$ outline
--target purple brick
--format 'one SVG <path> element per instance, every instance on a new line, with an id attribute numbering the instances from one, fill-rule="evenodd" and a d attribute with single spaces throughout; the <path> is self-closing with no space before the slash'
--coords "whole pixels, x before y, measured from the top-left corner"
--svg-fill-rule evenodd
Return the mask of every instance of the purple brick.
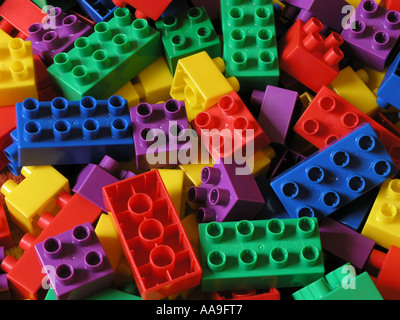
<path id="1" fill-rule="evenodd" d="M 72 229 L 38 243 L 35 246 L 38 257 L 47 274 L 51 287 L 53 288 L 58 300 L 73 300 L 82 299 L 102 290 L 108 288 L 114 284 L 114 271 L 98 238 L 92 226 L 89 222 L 78 226 Z"/>
<path id="2" fill-rule="evenodd" d="M 197 215 L 198 221 L 204 222 L 215 221 L 219 222 L 224 221 L 236 221 L 245 219 L 250 220 L 254 218 L 265 202 L 263 197 L 254 178 L 246 164 L 240 165 L 233 162 L 225 165 L 221 160 L 212 167 L 204 167 L 201 173 L 202 184 L 198 187 L 191 187 L 188 191 L 188 201 L 194 204 L 198 205 Z"/>
<path id="3" fill-rule="evenodd" d="M 295 91 L 285 89 L 273 86 L 267 86 L 265 92 L 254 90 L 251 97 L 251 103 L 257 106 L 261 106 L 258 118 L 258 123 L 271 140 L 273 142 L 283 144 L 285 143 L 286 137 L 290 126 L 291 120 L 298 98 L 298 93 Z"/>
<path id="4" fill-rule="evenodd" d="M 38 23 L 32 24 L 29 28 L 29 37 L 25 40 L 32 42 L 33 53 L 38 54 L 41 58 L 48 66 L 52 64 L 55 55 L 61 52 L 66 52 L 73 48 L 75 40 L 80 37 L 87 36 L 93 32 L 93 28 L 89 25 L 83 22 L 75 15 L 68 15 L 62 11 L 58 6 L 48 11 L 47 20 L 44 24 Z"/>
<path id="5" fill-rule="evenodd" d="M 344 40 L 343 49 L 346 55 L 367 65 L 379 71 L 383 71 L 390 59 L 400 35 L 400 13 L 396 11 L 391 11 L 379 5 L 373 0 L 362 0 L 341 33 Z"/>
<path id="6" fill-rule="evenodd" d="M 350 262 L 352 265 L 360 270 L 363 268 L 369 257 L 375 244 L 375 242 L 371 240 L 350 228 L 328 217 L 321 222 L 319 227 L 321 243 L 323 249 L 337 257 L 338 257 L 347 262 Z"/>
<path id="7" fill-rule="evenodd" d="M 84 197 L 105 211 L 106 209 L 103 202 L 102 187 L 116 182 L 126 178 L 134 176 L 135 174 L 129 171 L 122 170 L 116 178 L 115 172 L 119 164 L 117 161 L 106 155 L 99 164 L 93 164 L 91 163 L 85 166 L 83 170 L 78 174 L 76 182 L 73 188 L 73 192 L 77 193 Z"/>
<path id="8" fill-rule="evenodd" d="M 151 104 L 144 102 L 130 109 L 130 114 L 132 123 L 133 135 L 137 169 L 142 170 L 147 170 L 151 168 L 157 168 L 176 165 L 182 157 L 178 153 L 185 155 L 188 150 L 192 147 L 190 136 L 191 130 L 187 118 L 185 106 L 183 101 L 178 101 L 174 99 L 170 99 L 164 103 L 156 104 Z"/>

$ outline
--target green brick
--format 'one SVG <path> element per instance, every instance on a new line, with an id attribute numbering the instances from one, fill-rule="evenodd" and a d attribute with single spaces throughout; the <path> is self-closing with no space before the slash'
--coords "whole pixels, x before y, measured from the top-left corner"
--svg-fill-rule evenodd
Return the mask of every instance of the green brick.
<path id="1" fill-rule="evenodd" d="M 202 51 L 206 51 L 212 58 L 221 57 L 222 53 L 222 49 L 221 42 L 210 20 L 204 7 L 194 7 L 176 15 L 169 15 L 160 20 L 156 21 L 156 28 L 160 31 L 166 58 L 168 65 L 172 74 L 174 74 L 179 59 L 183 58 Z"/>
<path id="2" fill-rule="evenodd" d="M 93 33 L 87 37 L 78 38 L 73 49 L 66 53 L 60 53 L 55 56 L 53 64 L 47 69 L 54 86 L 69 100 L 78 100 L 85 96 L 91 96 L 97 99 L 107 99 L 154 61 L 162 54 L 162 47 L 160 33 L 155 29 L 149 26 L 146 20 L 142 19 L 133 20 L 128 8 L 117 8 L 114 12 L 114 16 L 109 22 L 100 22 L 95 25 Z"/>
<path id="3" fill-rule="evenodd" d="M 384 300 L 375 285 L 368 273 L 364 271 L 361 275 L 356 275 L 355 272 L 350 271 L 353 267 L 348 263 L 331 272 L 324 277 L 293 293 L 292 295 L 295 300 Z"/>
<path id="4" fill-rule="evenodd" d="M 200 251 L 203 272 L 202 283 L 202 290 L 207 292 L 214 291 L 249 289 L 278 288 L 304 286 L 324 276 L 324 266 L 317 218 L 304 217 L 296 219 L 280 219 L 227 222 L 212 222 L 199 224 Z"/>
<path id="5" fill-rule="evenodd" d="M 273 4 L 272 0 L 221 0 L 221 12 L 223 43 L 223 59 L 226 65 L 226 75 L 230 77 L 233 76 L 237 78 L 240 84 L 240 92 L 249 92 L 255 89 L 264 91 L 267 85 L 277 85 L 279 78 L 279 67 Z"/>

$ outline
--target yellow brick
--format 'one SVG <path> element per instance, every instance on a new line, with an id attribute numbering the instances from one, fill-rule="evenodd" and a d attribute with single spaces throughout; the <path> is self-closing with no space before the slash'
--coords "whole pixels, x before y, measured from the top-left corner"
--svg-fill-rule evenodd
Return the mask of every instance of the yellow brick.
<path id="1" fill-rule="evenodd" d="M 184 181 L 184 171 L 177 169 L 158 169 L 159 172 L 170 197 L 175 208 L 179 216 L 183 219 L 185 212 L 185 198 L 182 202 L 183 195 Z"/>
<path id="2" fill-rule="evenodd" d="M 14 223 L 25 232 L 37 236 L 40 234 L 41 230 L 37 225 L 38 218 L 45 212 L 56 214 L 60 209 L 56 204 L 57 197 L 63 191 L 70 192 L 69 181 L 64 176 L 51 166 L 26 166 L 21 168 L 21 174 L 26 178 L 17 184 L 12 180 L 6 181 L 1 188 L 1 192 L 5 197 L 5 201 L 7 208 Z"/>
<path id="3" fill-rule="evenodd" d="M 400 179 L 387 179 L 382 185 L 369 214 L 366 222 L 361 233 L 363 235 L 372 240 L 377 244 L 387 249 L 392 245 L 400 247 L 400 217 L 399 213 L 400 207 Z"/>
<path id="4" fill-rule="evenodd" d="M 137 106 L 140 102 L 140 97 L 138 93 L 131 82 L 129 82 L 126 84 L 118 90 L 115 94 L 120 96 L 127 100 L 129 108 Z"/>

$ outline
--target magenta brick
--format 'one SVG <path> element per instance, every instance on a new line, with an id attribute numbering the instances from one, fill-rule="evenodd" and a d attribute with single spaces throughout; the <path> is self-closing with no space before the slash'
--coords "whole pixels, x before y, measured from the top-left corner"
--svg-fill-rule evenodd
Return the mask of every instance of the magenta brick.
<path id="1" fill-rule="evenodd" d="M 179 164 L 179 159 L 178 152 L 185 154 L 192 146 L 190 139 L 191 130 L 187 119 L 185 106 L 183 101 L 178 101 L 174 99 L 170 99 L 164 103 L 157 104 L 141 103 L 135 107 L 130 108 L 130 115 L 132 123 L 134 145 L 137 169 L 141 170 L 145 170 Z"/>
<path id="2" fill-rule="evenodd" d="M 72 229 L 55 236 L 49 238 L 35 245 L 35 249 L 42 265 L 45 269 L 51 286 L 58 300 L 75 300 L 85 298 L 103 289 L 108 288 L 114 284 L 114 271 L 96 234 L 92 225 L 89 222 L 81 225 L 78 225 Z"/>
<path id="3" fill-rule="evenodd" d="M 267 86 L 265 92 L 254 90 L 251 97 L 253 104 L 261 106 L 259 115 L 257 120 L 260 126 L 271 140 L 272 142 L 284 144 L 288 133 L 292 117 L 298 98 L 298 93 L 295 91 L 285 89 L 273 86 Z"/>
<path id="4" fill-rule="evenodd" d="M 221 158 L 213 167 L 204 167 L 201 173 L 202 184 L 198 187 L 190 187 L 188 191 L 188 201 L 194 204 L 198 205 L 197 214 L 198 221 L 204 222 L 215 221 L 219 222 L 224 221 L 236 221 L 244 219 L 252 220 L 265 203 L 264 199 L 259 189 L 255 179 L 251 173 L 246 163 L 241 165 L 234 162 L 230 163 L 223 163 Z"/>
<path id="5" fill-rule="evenodd" d="M 61 52 L 66 52 L 73 48 L 75 40 L 80 37 L 87 36 L 93 32 L 93 28 L 89 25 L 82 21 L 75 15 L 68 15 L 62 11 L 58 6 L 50 10 L 47 14 L 47 21 L 43 24 L 38 22 L 31 25 L 28 30 L 29 32 L 29 36 L 25 41 L 32 41 L 33 54 L 38 54 L 43 61 L 49 66 L 53 63 L 53 59 L 55 55 Z"/>
<path id="6" fill-rule="evenodd" d="M 379 5 L 373 0 L 362 0 L 341 33 L 344 40 L 343 49 L 344 53 L 350 57 L 363 63 L 379 71 L 383 71 L 390 59 L 400 35 L 400 13 L 396 11 L 391 11 Z"/>
<path id="7" fill-rule="evenodd" d="M 106 155 L 98 165 L 91 163 L 85 166 L 79 174 L 78 174 L 76 182 L 73 188 L 73 192 L 77 193 L 84 197 L 105 211 L 106 211 L 103 200 L 102 187 L 106 186 L 126 178 L 134 176 L 135 174 L 129 171 L 122 170 L 117 177 L 116 172 L 119 163 L 110 157 Z"/>

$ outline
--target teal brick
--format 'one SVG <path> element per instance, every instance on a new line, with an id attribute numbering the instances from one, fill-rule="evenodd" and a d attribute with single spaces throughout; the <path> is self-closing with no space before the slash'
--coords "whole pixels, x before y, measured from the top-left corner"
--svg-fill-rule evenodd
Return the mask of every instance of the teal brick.
<path id="1" fill-rule="evenodd" d="M 202 283 L 202 290 L 206 292 L 232 290 L 249 289 L 278 288 L 304 286 L 322 277 L 325 272 L 317 218 L 303 217 L 294 219 L 246 220 L 231 222 L 212 222 L 199 224 L 200 252 L 203 272 Z"/>
<path id="2" fill-rule="evenodd" d="M 169 67 L 172 74 L 174 74 L 179 59 L 183 58 L 202 51 L 205 51 L 213 58 L 222 56 L 222 47 L 221 42 L 210 20 L 204 7 L 194 7 L 175 15 L 169 15 L 155 22 L 156 28 L 160 31 L 166 59 Z"/>
<path id="3" fill-rule="evenodd" d="M 291 294 L 295 300 L 384 300 L 371 278 L 367 272 L 364 272 L 359 275 L 355 275 L 354 268 L 348 262 L 346 264 L 329 273 L 324 277 Z"/>
<path id="4" fill-rule="evenodd" d="M 54 62 L 47 70 L 55 88 L 59 90 L 69 100 L 78 100 L 86 96 L 91 96 L 97 99 L 107 99 L 154 61 L 162 54 L 161 34 L 149 25 L 145 19 L 133 19 L 127 8 L 117 8 L 114 12 L 114 16 L 109 22 L 100 22 L 95 25 L 93 33 L 87 37 L 78 38 L 74 43 L 75 47 L 68 52 L 60 53 L 54 57 Z"/>
<path id="5" fill-rule="evenodd" d="M 226 65 L 226 75 L 230 77 L 233 76 L 237 78 L 240 84 L 240 92 L 249 92 L 253 90 L 264 90 L 267 85 L 277 86 L 280 72 L 279 70 L 278 55 L 273 4 L 272 0 L 221 0 L 221 12 L 223 43 L 223 59 Z"/>

